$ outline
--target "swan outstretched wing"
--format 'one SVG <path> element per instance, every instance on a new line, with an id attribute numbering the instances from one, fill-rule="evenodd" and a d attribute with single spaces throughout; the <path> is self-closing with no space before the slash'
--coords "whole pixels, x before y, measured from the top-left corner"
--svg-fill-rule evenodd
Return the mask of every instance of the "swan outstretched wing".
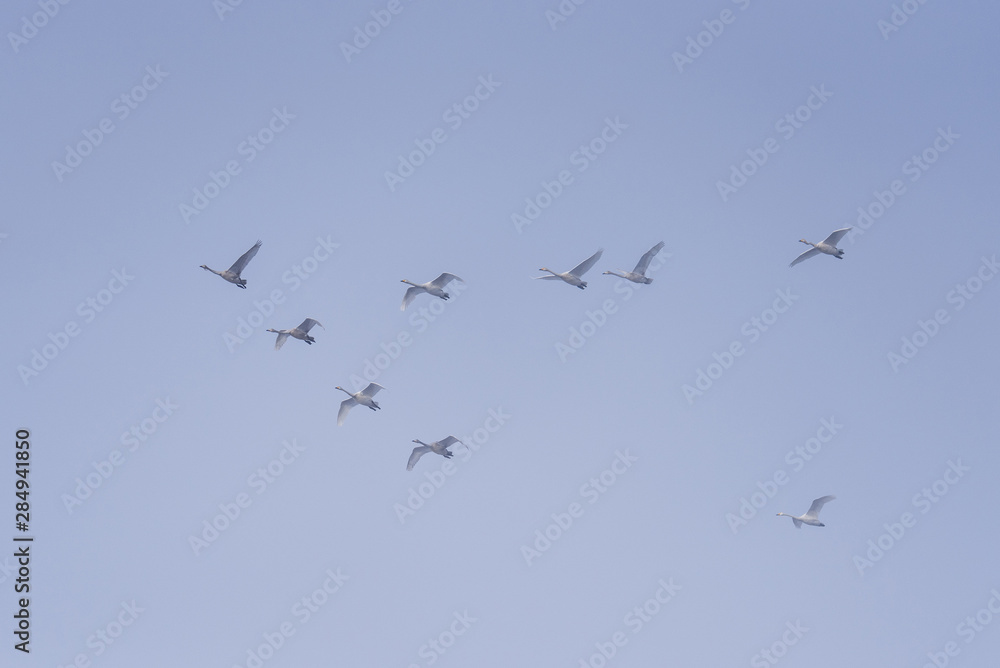
<path id="1" fill-rule="evenodd" d="M 661 241 L 643 255 L 635 267 L 633 271 L 635 273 L 644 275 L 652 259 L 664 246 L 664 242 Z"/>
<path id="2" fill-rule="evenodd" d="M 372 397 L 380 390 L 386 388 L 376 383 L 372 382 L 363 390 L 362 394 Z"/>
<path id="3" fill-rule="evenodd" d="M 307 318 L 296 328 L 307 334 L 313 326 L 317 325 L 325 329 L 319 322 L 311 318 Z"/>
<path id="4" fill-rule="evenodd" d="M 416 296 L 425 291 L 425 289 L 420 287 L 411 287 L 406 290 L 404 297 L 400 310 L 405 310 L 408 306 L 413 300 Z"/>
<path id="5" fill-rule="evenodd" d="M 548 274 L 550 275 L 546 275 L 537 277 L 532 277 L 533 279 L 542 280 L 563 280 L 560 276 Z"/>
<path id="6" fill-rule="evenodd" d="M 580 277 L 588 271 L 600 258 L 603 252 L 603 249 L 599 249 L 596 253 L 569 271 L 568 273 L 572 274 L 578 277 Z"/>
<path id="7" fill-rule="evenodd" d="M 801 262 L 813 256 L 822 253 L 815 248 L 811 248 L 801 254 L 790 263 L 789 267 L 792 267 Z"/>
<path id="8" fill-rule="evenodd" d="M 453 280 L 458 280 L 464 282 L 461 278 L 453 274 L 445 272 L 440 275 L 429 284 L 439 289 L 444 287 Z"/>
<path id="9" fill-rule="evenodd" d="M 337 423 L 341 427 L 349 411 L 353 406 L 357 405 L 357 401 L 352 397 L 341 402 L 341 405 L 338 414 L 338 418 Z"/>
<path id="10" fill-rule="evenodd" d="M 793 523 L 795 527 L 795 528 L 800 529 L 802 525 L 802 521 L 798 518 L 792 517 Z"/>
<path id="11" fill-rule="evenodd" d="M 287 332 L 278 333 L 275 344 L 275 350 L 280 350 L 284 344 L 289 335 Z"/>
<path id="12" fill-rule="evenodd" d="M 407 465 L 407 470 L 412 470 L 415 465 L 422 455 L 432 450 L 432 448 L 428 446 L 419 446 L 414 448 L 409 458 Z"/>
<path id="13" fill-rule="evenodd" d="M 438 442 L 442 446 L 447 448 L 456 443 L 462 443 L 460 440 L 453 436 L 450 435 Z"/>
<path id="14" fill-rule="evenodd" d="M 828 495 L 815 499 L 812 503 L 809 509 L 805 515 L 806 517 L 817 518 L 820 511 L 826 503 L 835 499 L 837 497 L 830 495 Z"/>
<path id="15" fill-rule="evenodd" d="M 248 263 L 256 255 L 262 243 L 259 239 L 255 245 L 246 252 L 230 267 L 229 271 L 239 276 Z"/>
<path id="16" fill-rule="evenodd" d="M 853 228 L 850 227 L 839 229 L 833 232 L 825 239 L 823 243 L 836 247 L 836 246 L 845 234 Z"/>

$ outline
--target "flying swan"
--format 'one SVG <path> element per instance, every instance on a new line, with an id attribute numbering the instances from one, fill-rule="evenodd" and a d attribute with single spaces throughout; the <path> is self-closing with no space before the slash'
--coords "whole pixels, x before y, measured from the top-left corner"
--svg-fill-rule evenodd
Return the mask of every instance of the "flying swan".
<path id="1" fill-rule="evenodd" d="M 453 280 L 458 280 L 464 282 L 461 278 L 453 274 L 445 272 L 440 275 L 434 280 L 427 283 L 417 284 L 405 279 L 401 281 L 412 286 L 406 292 L 400 309 L 404 311 L 417 295 L 423 293 L 427 293 L 445 300 L 449 299 L 450 295 L 442 290 L 446 285 Z"/>
<path id="2" fill-rule="evenodd" d="M 256 254 L 262 243 L 259 239 L 255 245 L 242 255 L 228 270 L 222 271 L 217 271 L 201 264 L 201 268 L 216 274 L 225 280 L 236 285 L 242 289 L 246 289 L 246 285 L 247 281 L 241 278 L 240 274 L 249 262 Z"/>
<path id="3" fill-rule="evenodd" d="M 341 402 L 337 420 L 338 427 L 342 425 L 350 409 L 354 406 L 359 404 L 368 407 L 373 411 L 380 408 L 377 402 L 373 400 L 374 395 L 380 390 L 386 388 L 376 383 L 372 382 L 363 390 L 352 394 L 340 386 L 334 388 L 340 390 L 348 394 L 349 398 Z"/>
<path id="4" fill-rule="evenodd" d="M 284 344 L 287 338 L 290 336 L 303 341 L 310 345 L 316 340 L 311 336 L 308 333 L 315 324 L 325 329 L 319 322 L 311 318 L 306 318 L 299 326 L 290 330 L 284 330 L 268 329 L 267 332 L 278 333 L 275 344 L 275 350 L 279 350 Z"/>
<path id="5" fill-rule="evenodd" d="M 817 244 L 809 242 L 802 238 L 798 241 L 814 247 L 801 254 L 791 262 L 789 266 L 792 267 L 801 262 L 811 257 L 820 253 L 831 255 L 839 259 L 843 259 L 844 250 L 837 248 L 836 245 L 847 232 L 853 228 L 849 227 L 836 230 L 833 232 L 823 241 Z"/>
<path id="6" fill-rule="evenodd" d="M 794 516 L 781 512 L 777 513 L 777 516 L 786 516 L 791 517 L 796 528 L 800 528 L 803 523 L 813 526 L 822 527 L 826 525 L 819 521 L 818 515 L 824 504 L 837 498 L 831 495 L 827 495 L 814 500 L 806 513 L 800 516 Z"/>
<path id="7" fill-rule="evenodd" d="M 645 276 L 645 273 L 651 261 L 664 246 L 664 242 L 661 241 L 643 255 L 632 272 L 621 270 L 624 273 L 617 273 L 613 271 L 606 271 L 602 273 L 618 276 L 626 279 L 635 283 L 651 284 L 654 280 Z"/>
<path id="8" fill-rule="evenodd" d="M 541 276 L 532 278 L 544 280 L 560 280 L 584 290 L 588 283 L 580 278 L 600 259 L 604 249 L 599 249 L 595 254 L 572 269 L 566 272 L 558 273 L 544 267 L 539 270 L 551 273 L 551 275 Z"/>
<path id="9" fill-rule="evenodd" d="M 419 446 L 414 448 L 409 458 L 407 465 L 407 471 L 412 470 L 417 462 L 425 453 L 430 452 L 441 455 L 448 459 L 454 456 L 447 448 L 456 443 L 465 444 L 455 437 L 450 435 L 443 439 L 429 444 L 424 443 L 416 438 L 412 442 L 420 444 Z"/>

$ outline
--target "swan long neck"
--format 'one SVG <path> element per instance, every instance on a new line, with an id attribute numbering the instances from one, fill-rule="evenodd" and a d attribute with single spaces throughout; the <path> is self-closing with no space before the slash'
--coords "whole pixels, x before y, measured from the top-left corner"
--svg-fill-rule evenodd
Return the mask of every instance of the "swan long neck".
<path id="1" fill-rule="evenodd" d="M 344 392 L 350 396 L 353 397 L 354 395 L 345 389 L 339 386 L 338 386 L 334 389 L 338 389 Z"/>

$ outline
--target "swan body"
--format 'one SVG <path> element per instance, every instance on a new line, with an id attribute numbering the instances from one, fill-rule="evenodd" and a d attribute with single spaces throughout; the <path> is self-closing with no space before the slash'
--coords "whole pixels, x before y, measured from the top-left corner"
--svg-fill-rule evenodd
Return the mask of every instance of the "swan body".
<path id="1" fill-rule="evenodd" d="M 826 526 L 818 518 L 819 512 L 826 503 L 835 499 L 836 497 L 831 495 L 827 495 L 814 500 L 806 513 L 800 516 L 794 516 L 781 512 L 777 513 L 777 516 L 786 516 L 791 517 L 796 528 L 801 528 L 802 524 L 821 527 Z"/>
<path id="2" fill-rule="evenodd" d="M 272 332 L 278 334 L 275 345 L 275 350 L 280 350 L 289 336 L 304 341 L 310 345 L 316 340 L 311 336 L 308 333 L 315 324 L 325 329 L 319 322 L 311 318 L 306 318 L 299 326 L 290 330 L 284 330 L 268 329 L 267 332 Z"/>
<path id="3" fill-rule="evenodd" d="M 549 272 L 549 275 L 532 278 L 544 280 L 561 280 L 580 289 L 585 289 L 588 283 L 580 278 L 600 259 L 604 249 L 599 249 L 596 253 L 569 271 L 561 273 L 557 273 L 544 267 L 539 270 Z"/>
<path id="4" fill-rule="evenodd" d="M 456 443 L 463 443 L 454 436 L 449 436 L 441 440 L 427 444 L 415 438 L 412 442 L 420 444 L 412 450 L 407 465 L 407 471 L 412 470 L 417 462 L 425 453 L 430 452 L 441 455 L 448 459 L 454 456 L 447 448 Z"/>
<path id="5" fill-rule="evenodd" d="M 445 300 L 449 299 L 450 295 L 442 290 L 446 285 L 453 280 L 465 281 L 459 277 L 453 274 L 445 272 L 432 281 L 421 284 L 417 284 L 405 279 L 401 281 L 412 286 L 406 292 L 400 309 L 404 311 L 417 295 L 427 293 Z"/>
<path id="6" fill-rule="evenodd" d="M 664 242 L 661 241 L 643 255 L 633 270 L 629 271 L 619 270 L 623 273 L 617 273 L 613 271 L 606 271 L 602 273 L 606 275 L 609 274 L 624 278 L 634 283 L 649 284 L 654 280 L 645 276 L 645 273 L 651 261 L 664 246 Z"/>
<path id="7" fill-rule="evenodd" d="M 338 427 L 342 425 L 350 409 L 356 405 L 361 405 L 369 407 L 373 411 L 380 408 L 377 402 L 373 400 L 374 395 L 380 390 L 386 388 L 376 383 L 372 382 L 364 389 L 356 393 L 352 393 L 339 386 L 335 388 L 340 390 L 349 395 L 348 399 L 342 401 L 338 414 Z"/>
<path id="8" fill-rule="evenodd" d="M 823 241 L 815 244 L 802 239 L 798 240 L 802 243 L 812 246 L 812 248 L 804 252 L 792 261 L 789 266 L 791 267 L 815 255 L 822 253 L 834 256 L 839 259 L 843 259 L 844 250 L 836 247 L 836 245 L 846 233 L 853 228 L 849 227 L 836 230 L 833 232 Z"/>
<path id="9" fill-rule="evenodd" d="M 223 271 L 219 271 L 212 269 L 205 265 L 201 265 L 202 268 L 218 275 L 227 281 L 236 285 L 242 289 L 246 289 L 246 280 L 241 278 L 241 273 L 248 263 L 256 255 L 262 243 L 259 239 L 254 246 L 246 252 L 227 270 Z"/>

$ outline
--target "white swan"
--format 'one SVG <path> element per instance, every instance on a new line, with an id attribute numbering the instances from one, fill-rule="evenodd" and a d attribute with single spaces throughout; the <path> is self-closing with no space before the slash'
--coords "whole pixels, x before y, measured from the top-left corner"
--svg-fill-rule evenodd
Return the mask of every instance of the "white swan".
<path id="1" fill-rule="evenodd" d="M 558 273 L 544 267 L 539 270 L 551 273 L 551 275 L 536 277 L 532 278 L 544 280 L 562 280 L 581 289 L 585 289 L 587 285 L 580 277 L 588 271 L 600 258 L 604 249 L 599 249 L 595 254 L 572 269 L 566 272 Z"/>
<path id="2" fill-rule="evenodd" d="M 826 526 L 818 520 L 818 515 L 824 504 L 837 498 L 831 495 L 827 495 L 814 500 L 806 513 L 800 516 L 794 516 L 781 512 L 777 513 L 777 516 L 786 516 L 791 517 L 796 528 L 800 528 L 803 523 L 813 526 Z"/>
<path id="3" fill-rule="evenodd" d="M 837 248 L 836 245 L 847 232 L 853 228 L 850 227 L 837 230 L 833 232 L 822 242 L 814 244 L 803 239 L 798 241 L 814 247 L 801 254 L 791 262 L 789 266 L 791 267 L 811 257 L 820 253 L 824 253 L 842 259 L 845 250 Z"/>
<path id="4" fill-rule="evenodd" d="M 223 278 L 223 279 L 236 285 L 242 289 L 246 289 L 246 280 L 242 279 L 240 275 L 243 270 L 249 262 L 256 254 L 262 243 L 259 239 L 255 245 L 242 255 L 228 270 L 222 271 L 217 271 L 201 264 L 201 268 L 216 274 Z"/>
<path id="5" fill-rule="evenodd" d="M 350 409 L 354 406 L 360 404 L 368 407 L 372 410 L 380 409 L 379 405 L 372 398 L 378 391 L 386 388 L 376 383 L 372 382 L 364 389 L 356 393 L 352 393 L 339 386 L 335 388 L 340 390 L 348 394 L 349 398 L 343 401 L 339 410 L 337 423 L 339 427 L 342 425 Z"/>
<path id="6" fill-rule="evenodd" d="M 407 465 L 407 471 L 412 470 L 417 462 L 425 453 L 430 452 L 441 455 L 449 459 L 454 455 L 447 448 L 456 443 L 460 443 L 466 445 L 454 436 L 449 436 L 441 440 L 427 444 L 415 438 L 412 442 L 420 444 L 419 446 L 414 448 L 409 458 Z"/>
<path id="7" fill-rule="evenodd" d="M 278 334 L 275 345 L 275 350 L 279 350 L 284 344 L 287 338 L 290 336 L 303 341 L 310 345 L 316 340 L 311 336 L 308 333 L 315 324 L 325 329 L 319 322 L 311 318 L 306 318 L 299 326 L 290 330 L 284 330 L 268 329 L 267 332 L 272 332 Z"/>
<path id="8" fill-rule="evenodd" d="M 661 241 L 643 255 L 632 272 L 621 270 L 624 273 L 617 273 L 613 271 L 606 271 L 602 273 L 606 275 L 609 274 L 624 278 L 635 283 L 649 284 L 653 282 L 653 278 L 646 278 L 645 273 L 652 259 L 664 247 L 664 242 Z"/>
<path id="9" fill-rule="evenodd" d="M 404 311 L 417 295 L 425 292 L 445 300 L 449 299 L 449 294 L 443 291 L 444 287 L 453 280 L 458 280 L 464 282 L 461 278 L 453 274 L 445 272 L 432 281 L 422 284 L 416 284 L 406 279 L 401 281 L 412 286 L 406 292 L 400 309 Z"/>

